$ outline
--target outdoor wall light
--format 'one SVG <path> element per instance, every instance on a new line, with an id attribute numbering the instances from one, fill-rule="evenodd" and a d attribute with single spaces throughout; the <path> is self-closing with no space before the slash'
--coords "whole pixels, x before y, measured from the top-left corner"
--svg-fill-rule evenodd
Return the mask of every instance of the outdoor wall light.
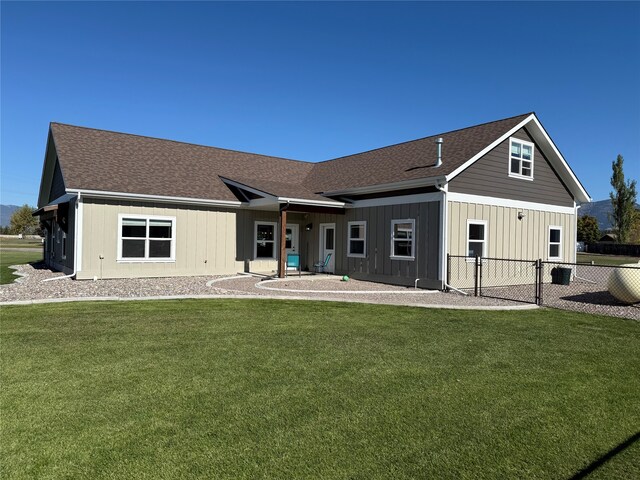
<path id="1" fill-rule="evenodd" d="M 521 220 L 525 218 L 526 216 L 527 215 L 522 212 L 518 212 L 518 217 L 517 215 L 518 220 Z"/>
<path id="2" fill-rule="evenodd" d="M 311 231 L 313 226 L 313 225 L 314 224 L 310 223 L 306 225 L 305 228 L 306 231 Z"/>

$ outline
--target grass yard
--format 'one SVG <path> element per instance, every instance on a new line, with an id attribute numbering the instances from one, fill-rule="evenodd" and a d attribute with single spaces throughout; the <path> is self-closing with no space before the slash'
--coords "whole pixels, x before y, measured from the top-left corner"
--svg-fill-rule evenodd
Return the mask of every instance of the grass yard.
<path id="1" fill-rule="evenodd" d="M 577 252 L 577 263 L 591 263 L 592 261 L 596 264 L 603 265 L 618 265 L 630 263 L 637 263 L 640 259 L 640 258 L 636 257 L 629 257 L 583 253 Z"/>
<path id="2" fill-rule="evenodd" d="M 640 442 L 633 440 L 640 429 L 640 323 L 554 310 L 506 312 L 450 311 L 340 303 L 262 300 L 188 300 L 172 301 L 71 303 L 1 308 L 1 478 L 6 479 L 33 478 L 164 478 L 364 478 L 566 478 L 595 469 L 589 478 L 640 478 Z M 596 469 L 597 461 L 622 444 L 617 453 Z"/>
<path id="3" fill-rule="evenodd" d="M 0 248 L 29 248 L 42 249 L 42 239 L 19 239 L 16 237 L 0 237 Z"/>
<path id="4" fill-rule="evenodd" d="M 13 270 L 9 269 L 9 266 L 13 265 L 24 264 L 37 261 L 42 260 L 42 251 L 41 247 L 38 249 L 34 249 L 34 251 L 18 251 L 4 250 L 0 249 L 0 285 L 3 284 L 12 283 L 18 276 L 14 274 Z"/>

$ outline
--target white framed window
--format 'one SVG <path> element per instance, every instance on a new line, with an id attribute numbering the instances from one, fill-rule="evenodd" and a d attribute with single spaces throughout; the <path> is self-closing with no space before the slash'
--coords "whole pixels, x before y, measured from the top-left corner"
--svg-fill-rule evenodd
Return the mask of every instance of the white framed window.
<path id="1" fill-rule="evenodd" d="M 401 260 L 415 260 L 415 219 L 404 219 L 402 220 L 391 220 L 391 254 L 390 258 Z"/>
<path id="2" fill-rule="evenodd" d="M 276 241 L 277 237 L 276 233 L 277 227 L 277 223 L 273 222 L 265 222 L 255 221 L 254 238 L 254 259 L 276 259 Z"/>
<path id="3" fill-rule="evenodd" d="M 66 259 L 67 239 L 67 235 L 63 230 L 62 232 L 62 236 L 61 243 L 62 243 L 61 250 L 61 255 L 62 259 Z"/>
<path id="4" fill-rule="evenodd" d="M 176 217 L 146 215 L 124 214 L 118 214 L 118 242 L 117 261 L 122 262 L 175 262 Z"/>
<path id="5" fill-rule="evenodd" d="M 352 221 L 348 223 L 347 257 L 366 257 L 366 221 Z"/>
<path id="6" fill-rule="evenodd" d="M 528 141 L 512 138 L 510 138 L 509 147 L 509 176 L 519 178 L 530 180 L 533 180 L 534 156 L 534 144 Z"/>
<path id="7" fill-rule="evenodd" d="M 548 259 L 558 260 L 562 260 L 562 226 L 549 226 L 548 241 Z"/>
<path id="8" fill-rule="evenodd" d="M 488 256 L 487 239 L 487 221 L 481 220 L 469 219 L 467 222 L 467 251 L 466 255 L 469 257 L 484 257 Z"/>

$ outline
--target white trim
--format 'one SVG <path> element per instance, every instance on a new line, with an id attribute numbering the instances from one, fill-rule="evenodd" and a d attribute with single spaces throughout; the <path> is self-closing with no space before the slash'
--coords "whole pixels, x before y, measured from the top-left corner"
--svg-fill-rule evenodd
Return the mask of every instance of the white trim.
<path id="1" fill-rule="evenodd" d="M 575 214 L 574 207 L 568 207 L 545 204 L 515 200 L 460 193 L 454 192 L 448 192 L 448 200 L 452 202 L 456 202 L 480 204 L 524 209 L 566 214 Z"/>
<path id="2" fill-rule="evenodd" d="M 117 263 L 175 263 L 176 238 L 176 217 L 172 216 L 144 215 L 138 214 L 118 214 L 118 228 Z M 124 218 L 131 219 L 146 220 L 145 251 L 145 257 L 134 258 L 128 257 L 122 257 L 122 222 Z M 149 251 L 149 220 L 163 220 L 172 222 L 171 233 L 171 249 L 169 258 L 164 258 L 148 257 Z M 136 240 L 141 240 L 144 238 L 140 237 Z"/>
<path id="3" fill-rule="evenodd" d="M 440 255 L 439 264 L 440 279 L 442 283 L 442 289 L 444 289 L 447 277 L 447 264 L 448 242 L 448 204 L 447 200 L 448 188 L 448 184 L 445 184 L 441 191 L 440 208 L 440 230 L 439 234 L 440 238 Z"/>
<path id="4" fill-rule="evenodd" d="M 328 200 L 325 201 L 319 200 L 304 199 L 285 197 L 278 197 L 278 201 L 281 203 L 293 203 L 302 205 L 319 206 L 327 206 L 331 207 L 342 208 L 346 205 L 344 202 L 340 202 Z"/>
<path id="5" fill-rule="evenodd" d="M 469 257 L 469 243 L 470 241 L 482 243 L 482 253 L 479 257 L 488 257 L 488 221 L 479 219 L 467 219 L 466 244 L 466 250 L 465 255 Z M 484 229 L 484 236 L 483 240 L 472 240 L 469 238 L 470 228 L 471 224 L 478 225 L 483 225 Z M 468 257 L 467 261 L 476 261 L 473 259 Z"/>
<path id="6" fill-rule="evenodd" d="M 321 253 L 320 257 L 319 262 L 324 262 L 326 258 L 327 254 L 327 250 L 325 247 L 325 235 L 323 235 L 326 229 L 333 229 L 333 250 L 329 249 L 332 253 L 332 257 L 329 262 L 326 269 L 323 270 L 328 273 L 335 273 L 335 261 L 337 249 L 337 235 L 336 222 L 330 223 L 319 223 L 319 253 Z M 333 264 L 333 268 L 329 267 Z"/>
<path id="7" fill-rule="evenodd" d="M 508 158 L 508 177 L 532 181 L 534 180 L 534 166 L 535 148 L 535 144 L 531 142 L 514 137 L 509 137 Z M 513 142 L 517 142 L 524 146 L 525 145 L 531 148 L 531 160 L 526 160 L 523 158 L 519 158 L 520 164 L 520 171 L 522 171 L 522 162 L 529 161 L 531 165 L 530 169 L 531 171 L 531 175 L 527 176 L 520 173 L 513 173 L 511 170 L 511 162 L 513 159 L 511 151 Z"/>
<path id="8" fill-rule="evenodd" d="M 563 258 L 563 230 L 562 226 L 550 225 L 548 226 L 547 245 L 546 251 L 548 261 L 561 261 Z M 551 235 L 551 230 L 560 230 L 560 242 L 551 242 L 550 233 Z M 550 248 L 552 244 L 554 245 L 558 245 L 558 250 L 559 256 L 553 258 L 550 254 Z"/>
<path id="9" fill-rule="evenodd" d="M 531 114 L 522 121 L 479 152 L 452 172 L 446 175 L 446 181 L 448 182 L 470 166 L 476 161 L 515 133 L 530 121 L 535 118 L 535 114 Z"/>
<path id="10" fill-rule="evenodd" d="M 82 255 L 83 233 L 83 223 L 84 205 L 81 194 L 78 194 L 76 201 L 76 211 L 75 226 L 74 224 L 75 231 L 76 241 L 74 245 L 75 265 L 76 274 L 82 270 Z"/>
<path id="11" fill-rule="evenodd" d="M 278 240 L 278 222 L 262 221 L 258 221 L 257 219 L 254 223 L 253 248 L 253 260 L 277 260 L 277 246 L 279 245 Z M 273 226 L 274 231 L 273 248 L 273 257 L 257 257 L 257 246 L 258 242 L 257 235 L 258 225 L 269 225 Z"/>
<path id="12" fill-rule="evenodd" d="M 140 200 L 153 200 L 159 202 L 175 203 L 199 205 L 205 205 L 229 207 L 238 207 L 246 203 L 238 201 L 216 200 L 181 197 L 166 196 L 117 192 L 92 190 L 76 189 L 66 189 L 67 193 L 76 194 L 81 194 L 86 197 L 93 198 L 106 198 L 117 199 Z"/>
<path id="13" fill-rule="evenodd" d="M 375 193 L 389 191 L 400 190 L 425 186 L 432 186 L 442 182 L 446 178 L 443 176 L 436 177 L 432 177 L 415 179 L 389 183 L 363 186 L 364 187 L 357 187 L 340 190 L 326 192 L 322 192 L 324 196 L 337 196 L 342 195 Z"/>
<path id="14" fill-rule="evenodd" d="M 433 192 L 431 193 L 417 194 L 401 196 L 378 198 L 362 200 L 356 200 L 351 203 L 351 208 L 359 208 L 380 206 L 415 203 L 420 203 L 440 200 L 441 196 L 441 192 Z"/>
<path id="15" fill-rule="evenodd" d="M 586 202 L 590 202 L 593 200 L 591 198 L 583 187 L 581 183 L 577 178 L 566 161 L 553 142 L 542 125 L 534 114 L 532 114 L 532 118 L 539 130 L 542 134 L 544 138 L 548 143 L 559 160 L 564 168 L 565 172 L 569 174 L 570 178 L 579 189 L 584 198 L 579 200 Z"/>
<path id="16" fill-rule="evenodd" d="M 416 234 L 415 219 L 391 219 L 391 243 L 390 258 L 394 260 L 406 260 L 411 261 L 415 260 Z M 395 249 L 394 248 L 396 239 L 394 237 L 394 226 L 401 223 L 411 223 L 412 227 L 411 234 L 411 256 L 399 256 L 394 254 Z M 398 239 L 401 241 L 405 239 Z"/>
<path id="17" fill-rule="evenodd" d="M 347 257 L 354 258 L 366 258 L 367 254 L 367 221 L 361 220 L 356 221 L 348 221 L 347 240 Z M 355 254 L 351 253 L 351 240 L 359 241 L 363 241 L 363 254 Z M 364 229 L 362 238 L 358 238 L 354 239 L 351 236 L 351 227 L 357 225 L 362 226 Z"/>

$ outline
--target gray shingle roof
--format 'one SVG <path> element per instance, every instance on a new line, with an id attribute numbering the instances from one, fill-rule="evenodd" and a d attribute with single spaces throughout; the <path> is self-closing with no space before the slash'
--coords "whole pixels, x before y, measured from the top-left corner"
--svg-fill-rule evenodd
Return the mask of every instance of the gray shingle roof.
<path id="1" fill-rule="evenodd" d="M 276 196 L 316 200 L 324 198 L 317 193 L 445 175 L 450 173 L 531 114 L 518 116 L 424 138 L 319 163 L 312 163 L 147 137 L 55 123 L 50 124 L 66 188 L 214 200 L 238 200 L 219 177 L 228 178 Z M 442 167 L 434 168 L 437 153 L 435 141 L 439 137 L 444 138 Z"/>

